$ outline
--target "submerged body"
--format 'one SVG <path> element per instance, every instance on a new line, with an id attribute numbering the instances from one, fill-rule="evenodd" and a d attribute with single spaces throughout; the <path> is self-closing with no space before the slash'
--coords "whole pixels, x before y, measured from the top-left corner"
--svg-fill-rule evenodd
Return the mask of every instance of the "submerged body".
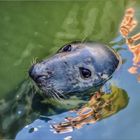
<path id="1" fill-rule="evenodd" d="M 102 86 L 103 86 L 106 81 L 110 79 L 112 75 L 116 70 L 119 66 L 121 62 L 121 60 L 118 54 L 111 48 L 110 48 L 103 44 L 94 42 L 77 42 L 66 45 L 60 49 L 59 49 L 57 53 L 51 57 L 33 65 L 29 71 L 29 73 L 30 77 L 34 80 L 40 89 L 44 91 L 47 95 L 56 96 L 62 96 L 67 94 L 72 95 L 72 93 L 77 94 L 83 92 L 94 91 L 98 90 Z"/>

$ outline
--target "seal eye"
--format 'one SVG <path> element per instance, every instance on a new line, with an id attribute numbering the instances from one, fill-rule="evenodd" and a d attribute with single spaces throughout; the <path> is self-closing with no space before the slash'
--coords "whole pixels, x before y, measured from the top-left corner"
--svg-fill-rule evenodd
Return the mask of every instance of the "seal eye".
<path id="1" fill-rule="evenodd" d="M 83 67 L 81 67 L 79 68 L 81 75 L 85 78 L 89 78 L 91 75 L 91 71 L 90 70 Z"/>

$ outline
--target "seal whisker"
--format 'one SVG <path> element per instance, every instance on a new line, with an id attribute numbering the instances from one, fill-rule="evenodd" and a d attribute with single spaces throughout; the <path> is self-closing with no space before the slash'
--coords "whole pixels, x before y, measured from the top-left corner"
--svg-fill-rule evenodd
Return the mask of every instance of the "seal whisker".
<path id="1" fill-rule="evenodd" d="M 31 64 L 32 65 L 36 64 L 37 63 L 37 59 L 39 58 L 36 57 L 32 59 Z"/>
<path id="2" fill-rule="evenodd" d="M 62 93 L 58 92 L 57 94 L 60 96 L 61 96 L 65 99 L 66 99 L 66 95 L 65 97 Z"/>
<path id="3" fill-rule="evenodd" d="M 48 89 L 47 95 L 48 93 L 49 97 L 53 98 L 53 97 L 49 90 Z"/>
<path id="4" fill-rule="evenodd" d="M 68 98 L 66 96 L 61 93 L 63 92 L 56 89 L 55 92 L 56 90 L 57 94 L 61 96 L 65 99 Z"/>
<path id="5" fill-rule="evenodd" d="M 63 100 L 62 99 L 54 90 L 53 92 L 59 100 Z"/>
<path id="6" fill-rule="evenodd" d="M 52 92 L 50 88 L 47 88 L 47 95 L 52 98 L 56 100 L 59 100 L 57 99 L 56 98 Z"/>
<path id="7" fill-rule="evenodd" d="M 58 98 L 53 94 L 52 93 L 53 98 L 57 101 L 59 102 Z"/>
<path id="8" fill-rule="evenodd" d="M 61 99 L 61 100 L 65 100 L 63 98 L 66 98 L 66 96 L 65 96 L 60 92 L 58 90 L 55 91 Z M 63 96 L 61 97 L 61 96 Z M 62 97 L 64 97 L 62 98 Z"/>
<path id="9" fill-rule="evenodd" d="M 49 96 L 56 100 L 59 100 L 57 99 L 56 98 L 56 97 L 49 88 L 48 92 Z"/>
<path id="10" fill-rule="evenodd" d="M 59 101 L 59 102 L 63 102 L 63 100 L 58 94 L 55 90 L 52 90 L 52 94 L 53 92 L 57 98 Z"/>
<path id="11" fill-rule="evenodd" d="M 49 90 L 49 91 L 53 98 L 59 102 L 62 102 L 59 100 L 63 100 L 52 90 Z"/>
<path id="12" fill-rule="evenodd" d="M 51 92 L 51 94 L 53 98 L 54 99 L 58 101 L 59 103 L 60 101 L 59 100 L 54 93 Z"/>

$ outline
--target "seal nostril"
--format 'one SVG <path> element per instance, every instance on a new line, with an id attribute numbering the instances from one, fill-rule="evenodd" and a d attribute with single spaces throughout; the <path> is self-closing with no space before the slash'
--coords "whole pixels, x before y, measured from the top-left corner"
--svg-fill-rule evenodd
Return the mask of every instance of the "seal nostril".
<path id="1" fill-rule="evenodd" d="M 44 76 L 40 75 L 36 76 L 34 80 L 39 83 L 40 82 L 44 79 Z"/>
<path id="2" fill-rule="evenodd" d="M 33 78 L 34 77 L 33 73 L 34 65 L 32 65 L 28 72 L 30 77 Z"/>

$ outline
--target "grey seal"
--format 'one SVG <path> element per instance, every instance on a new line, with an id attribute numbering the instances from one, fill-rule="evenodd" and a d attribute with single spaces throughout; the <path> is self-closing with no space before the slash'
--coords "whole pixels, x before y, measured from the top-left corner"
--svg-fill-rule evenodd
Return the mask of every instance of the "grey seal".
<path id="1" fill-rule="evenodd" d="M 81 93 L 87 93 L 93 91 L 99 90 L 112 76 L 114 73 L 119 67 L 121 63 L 121 59 L 119 55 L 112 48 L 105 45 L 101 43 L 95 42 L 74 42 L 69 44 L 65 45 L 57 51 L 57 53 L 50 57 L 50 58 L 42 60 L 42 61 L 31 66 L 30 70 L 29 71 L 29 75 L 35 82 L 38 86 L 46 95 L 51 96 L 57 97 L 69 94 L 70 95 L 75 94 L 79 95 Z"/>

